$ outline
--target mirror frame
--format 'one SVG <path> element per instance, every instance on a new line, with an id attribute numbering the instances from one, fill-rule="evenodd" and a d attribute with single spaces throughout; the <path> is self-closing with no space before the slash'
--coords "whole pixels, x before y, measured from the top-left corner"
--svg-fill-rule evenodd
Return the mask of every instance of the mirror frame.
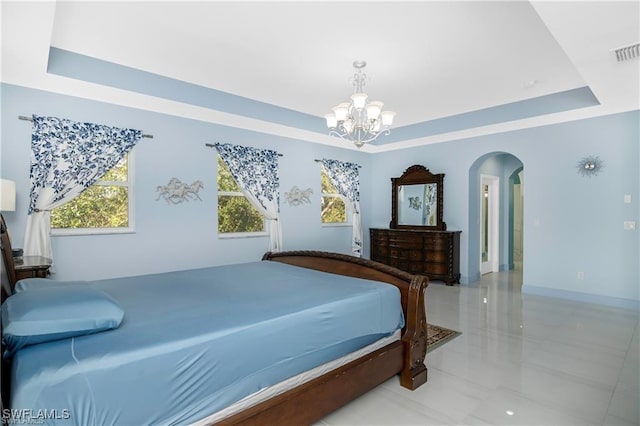
<path id="1" fill-rule="evenodd" d="M 446 224 L 443 220 L 443 182 L 445 174 L 433 174 L 422 165 L 414 165 L 407 168 L 401 177 L 391 178 L 392 188 L 392 218 L 389 226 L 391 229 L 446 230 Z M 437 222 L 435 226 L 423 225 L 406 225 L 398 224 L 398 188 L 403 185 L 426 184 L 433 184 L 434 182 L 437 186 Z"/>

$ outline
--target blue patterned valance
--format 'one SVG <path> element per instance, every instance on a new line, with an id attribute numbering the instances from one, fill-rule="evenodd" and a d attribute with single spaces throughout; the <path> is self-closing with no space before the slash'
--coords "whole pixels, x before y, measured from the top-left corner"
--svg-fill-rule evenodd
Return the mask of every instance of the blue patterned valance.
<path id="1" fill-rule="evenodd" d="M 30 198 L 24 244 L 24 255 L 36 255 L 53 258 L 50 239 L 50 211 L 72 200 L 93 184 L 118 163 L 128 151 L 132 149 L 142 136 L 142 130 L 124 129 L 91 123 L 76 122 L 66 119 L 33 115 L 33 125 L 31 149 L 30 184 Z"/>
<path id="2" fill-rule="evenodd" d="M 359 170 L 360 166 L 354 163 L 346 162 L 342 162 L 337 160 L 327 159 L 322 159 L 321 162 L 333 184 L 341 195 L 353 202 L 359 202 Z"/>
<path id="3" fill-rule="evenodd" d="M 32 156 L 30 176 L 31 184 L 29 215 L 35 210 L 39 191 L 46 187 L 51 188 L 57 193 L 53 202 L 61 201 L 77 184 L 85 190 L 119 162 L 122 158 L 142 137 L 142 130 L 124 129 L 91 123 L 83 123 L 55 117 L 46 117 L 33 115 Z"/>
<path id="4" fill-rule="evenodd" d="M 279 206 L 279 186 L 278 163 L 279 154 L 272 150 L 228 144 L 215 143 L 214 145 L 236 181 L 242 188 L 254 194 L 260 199 L 275 201 Z"/>

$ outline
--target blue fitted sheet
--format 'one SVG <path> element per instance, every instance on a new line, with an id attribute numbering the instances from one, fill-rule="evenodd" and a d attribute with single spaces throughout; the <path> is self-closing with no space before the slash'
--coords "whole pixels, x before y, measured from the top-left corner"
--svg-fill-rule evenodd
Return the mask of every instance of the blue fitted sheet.
<path id="1" fill-rule="evenodd" d="M 15 354 L 12 367 L 12 409 L 69 411 L 70 419 L 57 419 L 59 424 L 100 425 L 186 424 L 205 417 L 260 389 L 358 349 L 392 333 L 404 325 L 398 288 L 392 285 L 320 272 L 275 262 L 264 261 L 250 263 L 92 282 L 87 284 L 110 294 L 126 312 L 121 326 L 114 330 L 26 347 Z"/>

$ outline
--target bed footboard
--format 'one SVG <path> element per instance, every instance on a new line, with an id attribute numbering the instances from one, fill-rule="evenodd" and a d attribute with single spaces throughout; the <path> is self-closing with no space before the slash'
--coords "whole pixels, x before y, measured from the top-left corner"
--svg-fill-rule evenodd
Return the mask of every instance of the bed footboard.
<path id="1" fill-rule="evenodd" d="M 215 425 L 259 425 L 272 424 L 303 425 L 315 422 L 399 373 L 401 386 L 414 390 L 427 381 L 427 369 L 424 363 L 427 346 L 427 327 L 424 296 L 428 281 L 427 277 L 410 274 L 380 263 L 347 255 L 315 251 L 290 251 L 275 253 L 266 253 L 262 260 L 279 262 L 336 274 L 385 282 L 396 286 L 400 291 L 405 323 L 401 339 L 302 385 L 220 421 Z"/>
<path id="2" fill-rule="evenodd" d="M 400 376 L 402 386 L 412 390 L 427 382 L 427 369 L 424 363 L 427 349 L 427 327 L 425 305 L 425 290 L 428 284 L 428 279 L 423 276 L 415 276 L 412 280 L 410 284 L 407 303 L 407 307 L 405 311 L 407 326 L 401 340 L 405 343 L 405 360 L 403 369 Z"/>
<path id="3" fill-rule="evenodd" d="M 400 289 L 402 305 L 406 323 L 402 334 L 403 352 L 402 369 L 394 374 L 400 373 L 400 380 L 403 387 L 413 390 L 427 381 L 427 369 L 424 363 L 427 349 L 427 327 L 425 307 L 425 291 L 428 285 L 428 280 L 427 276 L 413 275 L 381 263 L 348 255 L 316 251 L 289 251 L 276 253 L 269 252 L 264 255 L 262 260 L 275 261 L 336 274 L 380 281 L 394 285 Z"/>

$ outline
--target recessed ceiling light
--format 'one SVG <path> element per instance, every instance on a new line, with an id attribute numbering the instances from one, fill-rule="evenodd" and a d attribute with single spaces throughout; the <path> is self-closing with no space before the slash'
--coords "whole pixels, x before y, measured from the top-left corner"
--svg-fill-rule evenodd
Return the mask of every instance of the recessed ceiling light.
<path id="1" fill-rule="evenodd" d="M 524 82 L 524 87 L 526 88 L 530 88 L 538 84 L 539 82 L 539 81 L 535 79 Z"/>
<path id="2" fill-rule="evenodd" d="M 512 416 L 516 413 L 512 412 L 514 411 L 508 410 L 506 412 L 507 415 Z"/>

